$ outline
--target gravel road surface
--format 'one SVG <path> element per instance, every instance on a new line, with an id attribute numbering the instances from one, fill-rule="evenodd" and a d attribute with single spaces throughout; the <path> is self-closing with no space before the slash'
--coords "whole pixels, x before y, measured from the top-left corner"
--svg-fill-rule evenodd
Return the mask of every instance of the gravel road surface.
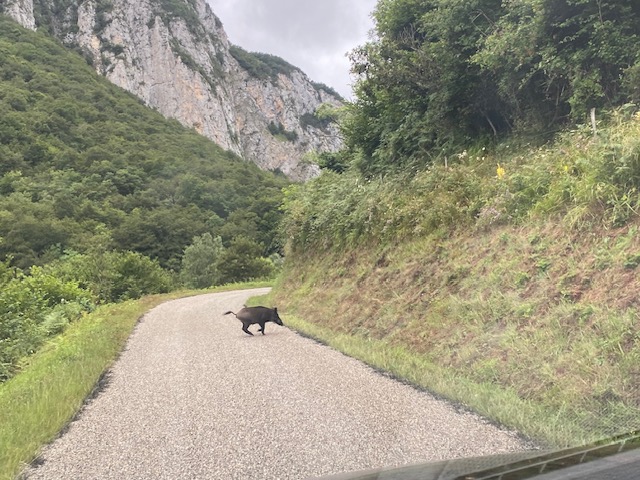
<path id="1" fill-rule="evenodd" d="M 211 294 L 168 302 L 150 311 L 136 328 L 118 362 L 112 367 L 106 388 L 88 404 L 63 435 L 43 451 L 40 465 L 24 471 L 27 479 L 243 479 L 299 479 L 349 471 L 420 462 L 522 450 L 528 447 L 516 435 L 499 429 L 473 414 L 457 411 L 454 407 L 376 372 L 361 363 L 269 322 L 264 336 L 258 334 L 256 325 L 249 328 L 257 335 L 248 337 L 235 317 L 221 315 L 228 310 L 237 311 L 249 296 L 266 293 L 264 289 Z M 279 312 L 286 326 L 286 311 Z"/>

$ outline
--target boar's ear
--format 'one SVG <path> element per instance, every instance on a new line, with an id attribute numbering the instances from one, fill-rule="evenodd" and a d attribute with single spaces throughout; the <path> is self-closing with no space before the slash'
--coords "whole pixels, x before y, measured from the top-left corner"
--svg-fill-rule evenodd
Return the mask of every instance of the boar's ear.
<path id="1" fill-rule="evenodd" d="M 274 307 L 273 309 L 276 314 L 277 312 L 277 307 Z"/>

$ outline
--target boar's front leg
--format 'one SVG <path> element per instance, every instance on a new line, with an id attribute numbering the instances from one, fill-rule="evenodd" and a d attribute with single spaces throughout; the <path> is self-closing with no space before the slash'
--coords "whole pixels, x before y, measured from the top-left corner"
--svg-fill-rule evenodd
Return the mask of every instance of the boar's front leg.
<path id="1" fill-rule="evenodd" d="M 266 322 L 260 322 L 259 324 L 261 328 L 258 330 L 261 331 L 264 336 L 265 334 L 265 328 Z"/>

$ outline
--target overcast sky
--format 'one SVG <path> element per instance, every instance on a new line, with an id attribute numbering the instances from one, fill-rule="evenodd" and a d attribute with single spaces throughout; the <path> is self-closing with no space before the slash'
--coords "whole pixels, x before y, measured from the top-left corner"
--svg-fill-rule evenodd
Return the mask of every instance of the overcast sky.
<path id="1" fill-rule="evenodd" d="M 367 41 L 369 30 L 374 26 L 370 15 L 378 0 L 208 0 L 214 12 L 221 20 L 231 43 L 238 45 L 249 51 L 275 54 L 303 70 L 313 81 L 325 83 L 347 98 L 351 97 L 351 78 L 349 74 L 349 62 L 345 53 Z"/>

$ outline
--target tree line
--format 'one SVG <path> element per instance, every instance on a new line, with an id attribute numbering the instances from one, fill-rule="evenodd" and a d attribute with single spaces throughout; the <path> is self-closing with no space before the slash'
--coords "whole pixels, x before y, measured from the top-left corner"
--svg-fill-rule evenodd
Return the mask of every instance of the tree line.
<path id="1" fill-rule="evenodd" d="M 138 252 L 155 260 L 165 269 L 179 271 L 184 249 L 198 236 L 208 232 L 218 234 L 227 248 L 238 237 L 249 238 L 261 246 L 260 253 L 266 257 L 279 250 L 274 241 L 282 186 L 288 183 L 283 177 L 264 172 L 197 134 L 145 107 L 138 99 L 96 75 L 80 57 L 65 50 L 46 36 L 24 30 L 8 19 L 2 19 L 0 42 L 3 57 L 0 72 L 0 255 L 12 258 L 12 265 L 22 268 L 48 263 L 68 250 L 87 252 L 98 235 L 108 237 L 109 249 Z"/>
<path id="2" fill-rule="evenodd" d="M 637 47 L 640 31 L 640 2 L 629 0 L 380 0 L 373 14 L 376 23 L 374 38 L 351 53 L 352 70 L 356 77 L 355 98 L 343 127 L 348 150 L 344 157 L 354 162 L 363 174 L 372 175 L 399 170 L 411 165 L 424 165 L 473 142 L 488 142 L 517 131 L 546 139 L 566 125 L 584 120 L 591 109 L 607 109 L 640 100 L 640 57 Z"/>

